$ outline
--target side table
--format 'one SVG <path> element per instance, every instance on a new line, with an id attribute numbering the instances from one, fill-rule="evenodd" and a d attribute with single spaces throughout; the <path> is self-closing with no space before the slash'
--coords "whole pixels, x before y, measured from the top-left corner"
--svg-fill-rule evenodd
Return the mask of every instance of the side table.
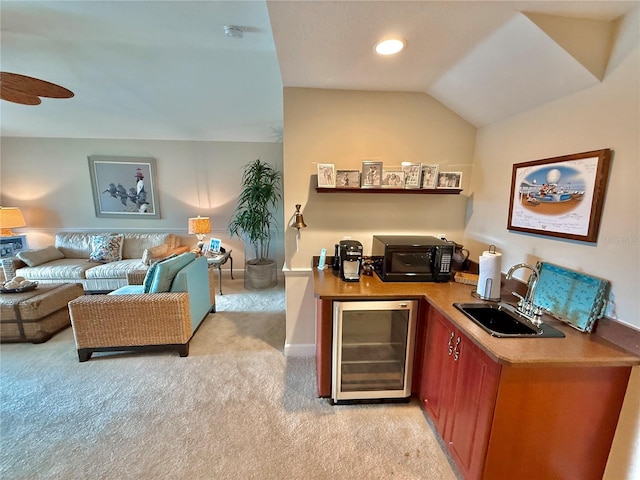
<path id="1" fill-rule="evenodd" d="M 219 282 L 220 295 L 223 295 L 222 288 L 222 275 L 221 268 L 229 259 L 230 263 L 230 271 L 231 279 L 233 279 L 233 260 L 231 254 L 232 250 L 230 249 L 223 253 L 210 254 L 210 256 L 207 256 L 207 261 L 210 268 L 213 267 L 217 268 L 218 272 Z"/>

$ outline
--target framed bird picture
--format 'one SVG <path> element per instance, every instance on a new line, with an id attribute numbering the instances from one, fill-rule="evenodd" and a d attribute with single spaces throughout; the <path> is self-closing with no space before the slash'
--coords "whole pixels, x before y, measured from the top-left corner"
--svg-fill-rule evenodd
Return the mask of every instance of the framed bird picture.
<path id="1" fill-rule="evenodd" d="M 96 216 L 107 218 L 137 218 L 160 219 L 156 184 L 156 164 L 154 158 L 141 157 L 88 156 L 89 166 Z"/>

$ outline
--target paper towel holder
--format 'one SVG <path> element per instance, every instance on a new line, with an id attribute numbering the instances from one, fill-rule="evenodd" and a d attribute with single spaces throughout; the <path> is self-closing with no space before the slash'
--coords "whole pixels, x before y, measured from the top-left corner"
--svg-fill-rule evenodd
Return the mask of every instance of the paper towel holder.
<path id="1" fill-rule="evenodd" d="M 487 278 L 485 282 L 483 293 L 482 295 L 476 291 L 472 291 L 471 293 L 473 297 L 478 298 L 485 301 L 497 302 L 501 302 L 501 297 L 493 298 L 490 297 L 491 292 L 493 283 L 493 279 Z M 488 250 L 490 254 L 496 254 L 496 245 L 490 245 Z"/>
<path id="2" fill-rule="evenodd" d="M 497 302 L 501 301 L 501 297 L 491 298 L 490 295 L 492 289 L 493 279 L 487 278 L 485 282 L 484 294 L 482 295 L 472 290 L 472 296 L 477 296 L 479 299 L 487 301 Z"/>

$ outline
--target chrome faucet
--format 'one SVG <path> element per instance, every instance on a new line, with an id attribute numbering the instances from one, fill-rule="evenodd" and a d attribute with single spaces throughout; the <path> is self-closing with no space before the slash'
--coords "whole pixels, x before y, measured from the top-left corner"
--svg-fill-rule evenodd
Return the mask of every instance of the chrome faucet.
<path id="1" fill-rule="evenodd" d="M 535 291 L 539 280 L 539 273 L 537 268 L 525 263 L 520 263 L 512 266 L 509 270 L 506 276 L 507 280 L 511 279 L 514 272 L 521 268 L 528 268 L 534 277 L 532 281 L 529 281 L 527 291 L 524 298 L 516 292 L 512 292 L 513 295 L 519 298 L 517 308 L 518 312 L 536 324 L 540 324 L 541 322 L 542 309 L 534 304 Z"/>

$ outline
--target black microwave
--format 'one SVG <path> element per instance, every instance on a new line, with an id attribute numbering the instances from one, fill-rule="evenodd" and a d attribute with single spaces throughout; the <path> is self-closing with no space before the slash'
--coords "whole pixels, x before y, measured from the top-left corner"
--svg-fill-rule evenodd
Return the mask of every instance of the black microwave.
<path id="1" fill-rule="evenodd" d="M 430 236 L 377 235 L 373 236 L 372 259 L 375 271 L 382 281 L 389 282 L 445 282 L 451 279 L 451 263 L 454 251 L 454 244 Z"/>

